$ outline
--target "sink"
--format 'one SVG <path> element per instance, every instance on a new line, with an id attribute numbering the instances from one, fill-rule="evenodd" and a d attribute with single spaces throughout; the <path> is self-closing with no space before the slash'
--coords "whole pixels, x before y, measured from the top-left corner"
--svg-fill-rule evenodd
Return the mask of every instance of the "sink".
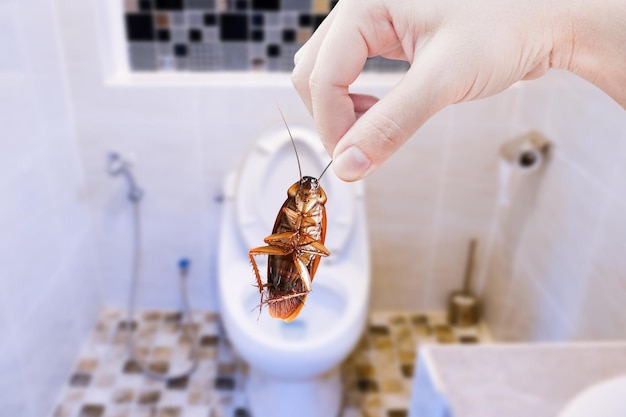
<path id="1" fill-rule="evenodd" d="M 622 417 L 626 416 L 626 376 L 623 376 L 604 381 L 596 384 L 584 390 L 568 403 L 558 417 L 588 417 L 592 416 L 613 417 Z"/>

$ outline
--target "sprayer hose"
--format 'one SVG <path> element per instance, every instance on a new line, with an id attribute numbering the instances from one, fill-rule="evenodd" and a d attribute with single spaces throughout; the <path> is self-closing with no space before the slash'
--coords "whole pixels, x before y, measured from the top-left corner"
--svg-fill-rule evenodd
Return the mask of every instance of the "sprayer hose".
<path id="1" fill-rule="evenodd" d="M 142 263 L 141 254 L 141 221 L 139 199 L 132 201 L 133 209 L 133 252 L 131 284 L 129 293 L 127 322 L 129 331 L 129 335 L 127 341 L 127 352 L 130 360 L 134 362 L 145 376 L 160 381 L 169 381 L 182 379 L 188 377 L 196 371 L 199 365 L 199 357 L 197 350 L 197 336 L 193 334 L 195 326 L 193 320 L 188 295 L 186 282 L 187 280 L 187 265 L 180 265 L 180 292 L 182 300 L 183 314 L 183 320 L 181 321 L 183 332 L 191 341 L 191 348 L 190 355 L 192 359 L 190 367 L 184 372 L 172 375 L 152 371 L 149 366 L 138 358 L 135 352 L 135 344 L 134 333 L 135 329 L 132 325 L 135 314 L 135 309 L 136 299 Z"/>

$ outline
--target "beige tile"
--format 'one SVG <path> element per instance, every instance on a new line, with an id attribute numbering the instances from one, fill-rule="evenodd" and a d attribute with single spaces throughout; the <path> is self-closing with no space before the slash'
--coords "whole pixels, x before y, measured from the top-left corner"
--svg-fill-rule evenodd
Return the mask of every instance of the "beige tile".
<path id="1" fill-rule="evenodd" d="M 416 232 L 407 228 L 391 228 L 387 229 L 373 229 L 371 242 L 372 270 L 371 308 L 375 310 L 387 310 L 395 308 L 407 309 L 418 308 L 421 300 L 426 271 L 426 265 L 430 255 L 427 243 L 421 240 Z"/>
<path id="2" fill-rule="evenodd" d="M 452 129 L 448 155 L 447 159 L 441 210 L 434 241 L 434 256 L 429 275 L 427 308 L 434 309 L 446 308 L 448 293 L 461 287 L 464 274 L 470 239 L 477 239 L 477 247 L 475 260 L 474 281 L 479 285 L 487 250 L 488 239 L 494 219 L 498 192 L 498 166 L 497 153 L 502 142 L 514 136 L 514 130 L 509 126 L 490 124 L 474 124 L 470 125 L 456 125 Z"/>
<path id="3" fill-rule="evenodd" d="M 98 364 L 98 359 L 94 358 L 83 358 L 78 362 L 77 369 L 78 371 L 87 372 L 92 372 L 97 368 Z"/>
<path id="4" fill-rule="evenodd" d="M 296 39 L 299 44 L 304 44 L 311 36 L 313 32 L 314 31 L 310 28 L 299 28 L 297 32 L 297 39 Z"/>
<path id="5" fill-rule="evenodd" d="M 448 132 L 448 122 L 451 113 L 448 111 L 427 123 L 393 156 L 376 172 L 366 179 L 368 218 L 372 245 L 373 289 L 372 308 L 377 309 L 413 309 L 422 307 L 424 293 L 423 289 L 427 271 L 427 264 L 431 259 L 433 227 L 436 221 L 438 196 L 441 191 L 441 183 L 443 176 L 443 160 Z"/>
<path id="6" fill-rule="evenodd" d="M 443 150 L 437 142 L 435 148 L 422 151 L 416 146 L 407 147 L 393 156 L 366 180 L 366 201 L 368 212 L 368 218 L 372 224 L 384 224 L 388 226 L 403 226 L 410 224 L 426 229 L 432 223 L 436 201 L 439 190 L 438 178 L 442 176 L 441 154 Z"/>
<path id="7" fill-rule="evenodd" d="M 330 10 L 329 5 L 329 1 L 327 0 L 313 0 L 313 5 L 312 9 L 313 13 L 320 14 L 325 14 L 329 13 Z"/>

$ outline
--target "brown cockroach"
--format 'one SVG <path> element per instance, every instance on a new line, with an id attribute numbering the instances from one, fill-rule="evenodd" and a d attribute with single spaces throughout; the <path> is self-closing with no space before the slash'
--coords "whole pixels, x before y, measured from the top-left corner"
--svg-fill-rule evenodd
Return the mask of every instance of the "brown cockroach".
<path id="1" fill-rule="evenodd" d="M 313 280 L 322 256 L 329 256 L 330 252 L 324 245 L 326 233 L 326 216 L 325 205 L 327 197 L 319 182 L 331 163 L 329 163 L 318 178 L 302 175 L 300 163 L 295 143 L 285 119 L 281 112 L 295 152 L 301 179 L 288 188 L 286 200 L 279 211 L 271 234 L 263 240 L 268 245 L 250 249 L 249 254 L 261 296 L 261 309 L 264 304 L 268 306 L 270 316 L 290 322 L 296 318 L 304 305 L 307 294 L 311 291 Z M 268 254 L 267 282 L 263 284 L 254 256 Z"/>

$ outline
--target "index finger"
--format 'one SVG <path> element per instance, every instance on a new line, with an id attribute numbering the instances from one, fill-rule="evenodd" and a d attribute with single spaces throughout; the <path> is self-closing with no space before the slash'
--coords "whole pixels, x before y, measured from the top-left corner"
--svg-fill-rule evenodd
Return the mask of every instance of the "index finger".
<path id="1" fill-rule="evenodd" d="M 356 79 L 364 67 L 368 54 L 368 47 L 357 22 L 361 20 L 339 12 L 335 17 L 333 24 L 328 30 L 320 46 L 316 61 L 309 80 L 313 116 L 322 140 L 327 149 L 332 151 L 339 140 L 357 120 L 353 102 L 349 92 L 349 87 Z"/>

